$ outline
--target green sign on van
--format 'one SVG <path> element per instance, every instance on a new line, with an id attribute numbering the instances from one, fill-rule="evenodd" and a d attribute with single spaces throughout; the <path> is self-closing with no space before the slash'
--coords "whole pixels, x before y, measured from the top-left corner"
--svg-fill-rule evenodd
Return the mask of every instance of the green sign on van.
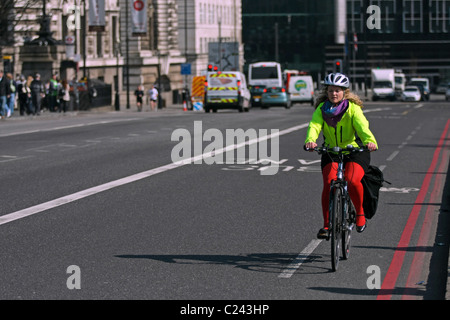
<path id="1" fill-rule="evenodd" d="M 306 89 L 307 87 L 307 86 L 306 82 L 302 80 L 298 80 L 295 84 L 295 88 L 298 92 L 299 91 L 302 89 Z"/>

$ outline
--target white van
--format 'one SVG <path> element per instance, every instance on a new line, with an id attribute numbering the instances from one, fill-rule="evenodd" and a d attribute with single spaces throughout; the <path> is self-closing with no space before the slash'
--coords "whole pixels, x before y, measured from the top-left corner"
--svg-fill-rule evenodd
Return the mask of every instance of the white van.
<path id="1" fill-rule="evenodd" d="M 311 76 L 292 76 L 289 81 L 289 85 L 288 92 L 290 96 L 292 103 L 301 102 L 310 102 L 312 106 L 314 103 L 314 94 L 313 81 Z"/>
<path id="2" fill-rule="evenodd" d="M 242 72 L 227 71 L 219 72 L 208 72 L 205 85 L 205 99 L 204 108 L 207 113 L 211 110 L 216 113 L 218 109 L 236 109 L 240 112 L 245 111 L 249 111 L 250 105 L 251 95 L 246 82 L 245 76 Z"/>

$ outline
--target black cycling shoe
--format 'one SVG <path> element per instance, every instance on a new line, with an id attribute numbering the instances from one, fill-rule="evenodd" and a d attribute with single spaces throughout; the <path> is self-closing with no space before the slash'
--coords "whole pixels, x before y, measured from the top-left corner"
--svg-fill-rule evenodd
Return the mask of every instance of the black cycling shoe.
<path id="1" fill-rule="evenodd" d="M 324 239 L 328 240 L 329 238 L 329 232 L 328 228 L 321 228 L 318 233 L 317 236 L 318 239 Z"/>
<path id="2" fill-rule="evenodd" d="M 365 230 L 367 226 L 367 222 L 362 226 L 356 226 L 356 231 L 359 233 L 361 233 Z"/>

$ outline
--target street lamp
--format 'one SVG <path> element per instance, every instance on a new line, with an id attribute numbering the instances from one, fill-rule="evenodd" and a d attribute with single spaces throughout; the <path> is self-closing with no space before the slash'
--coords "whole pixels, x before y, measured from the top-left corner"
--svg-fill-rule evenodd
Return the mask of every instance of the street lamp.
<path id="1" fill-rule="evenodd" d="M 116 63 L 116 74 L 115 93 L 115 109 L 116 111 L 120 111 L 120 104 L 119 85 L 119 60 L 120 46 L 120 42 L 118 39 L 115 45 L 116 57 L 117 58 Z"/>
<path id="2" fill-rule="evenodd" d="M 40 23 L 40 29 L 38 33 L 38 38 L 35 39 L 30 41 L 25 42 L 26 45 L 37 45 L 41 46 L 54 45 L 62 45 L 63 43 L 62 41 L 54 39 L 52 36 L 53 32 L 50 29 L 50 24 L 51 20 L 50 16 L 47 15 L 46 10 L 46 1 L 48 0 L 43 0 L 43 4 L 42 17 Z"/>

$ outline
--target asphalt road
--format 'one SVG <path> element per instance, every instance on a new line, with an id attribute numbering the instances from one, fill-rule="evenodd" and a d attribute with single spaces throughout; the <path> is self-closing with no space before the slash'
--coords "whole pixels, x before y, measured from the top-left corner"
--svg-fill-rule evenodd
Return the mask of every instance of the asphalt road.
<path id="1" fill-rule="evenodd" d="M 443 194 L 449 164 L 450 138 L 450 103 L 441 100 L 421 103 L 366 102 L 365 112 L 381 149 L 372 154 L 372 163 L 380 167 L 391 184 L 382 189 L 379 210 L 363 234 L 353 233 L 350 260 L 341 261 L 337 272 L 331 272 L 330 242 L 316 240 L 315 236 L 322 223 L 320 203 L 321 181 L 319 155 L 302 150 L 307 125 L 313 110 L 309 105 L 295 105 L 289 110 L 283 108 L 253 109 L 247 113 L 224 111 L 213 114 L 167 110 L 160 112 L 115 112 L 50 115 L 33 118 L 13 118 L 0 122 L 0 231 L 0 299 L 68 299 L 236 300 L 307 300 L 444 299 L 446 291 L 449 226 L 447 217 L 449 193 Z M 238 154 L 226 156 L 227 128 L 230 135 L 237 129 L 255 133 L 252 144 L 257 150 L 247 146 L 243 164 Z M 197 163 L 174 163 L 174 153 Z M 214 147 L 212 158 L 191 158 L 209 151 Z M 250 155 L 256 155 L 256 161 L 250 161 Z M 273 162 L 263 162 L 268 156 Z"/>

